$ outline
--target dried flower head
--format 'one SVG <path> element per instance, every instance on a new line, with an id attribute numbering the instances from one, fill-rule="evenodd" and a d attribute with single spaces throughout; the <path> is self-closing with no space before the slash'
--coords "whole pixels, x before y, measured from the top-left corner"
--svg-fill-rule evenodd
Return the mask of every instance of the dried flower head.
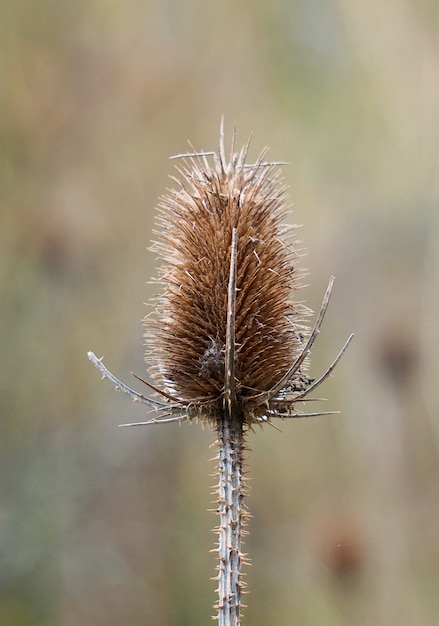
<path id="1" fill-rule="evenodd" d="M 236 154 L 234 133 L 229 161 L 225 155 L 223 127 L 221 129 L 219 152 L 193 152 L 172 157 L 183 159 L 184 167 L 177 167 L 180 178 L 172 177 L 176 187 L 168 191 L 159 204 L 158 239 L 153 246 L 161 262 L 158 279 L 163 287 L 153 306 L 154 310 L 146 319 L 146 360 L 155 385 L 142 381 L 162 396 L 163 400 L 154 400 L 137 393 L 115 379 L 101 363 L 100 370 L 134 399 L 144 402 L 161 415 L 139 424 L 198 419 L 214 424 L 226 414 L 246 424 L 270 422 L 275 417 L 286 418 L 325 414 L 298 411 L 295 406 L 328 377 L 349 343 L 350 337 L 328 370 L 317 381 L 308 377 L 308 357 L 325 315 L 334 282 L 332 276 L 313 330 L 304 323 L 310 312 L 305 306 L 292 300 L 294 293 L 300 286 L 301 270 L 296 268 L 300 251 L 294 238 L 296 227 L 282 224 L 289 207 L 287 191 L 280 178 L 279 163 L 265 161 L 267 149 L 262 151 L 255 163 L 246 164 L 249 142 Z"/>
<path id="2" fill-rule="evenodd" d="M 185 160 L 184 168 L 178 168 L 181 178 L 174 180 L 177 186 L 161 199 L 158 218 L 159 240 L 153 246 L 162 263 L 158 276 L 164 288 L 156 302 L 154 315 L 146 318 L 147 360 L 151 374 L 175 403 L 184 405 L 186 417 L 216 421 L 223 415 L 225 409 L 247 424 L 268 420 L 272 417 L 297 415 L 291 405 L 306 396 L 313 382 L 306 374 L 305 360 L 314 339 L 304 321 L 310 310 L 291 299 L 300 284 L 301 271 L 295 268 L 299 252 L 293 245 L 295 227 L 282 225 L 288 209 L 286 188 L 281 182 L 277 163 L 265 162 L 265 149 L 254 164 L 245 164 L 249 142 L 236 154 L 233 140 L 230 161 L 225 158 L 223 135 L 218 153 L 192 153 L 178 156 Z"/>
<path id="3" fill-rule="evenodd" d="M 216 419 L 222 414 L 226 390 L 226 356 L 230 372 L 228 384 L 234 386 L 233 395 L 237 410 L 244 421 L 253 421 L 257 405 L 251 399 L 276 385 L 296 358 L 301 349 L 303 308 L 290 302 L 291 292 L 298 285 L 294 268 L 295 254 L 286 237 L 286 229 L 280 226 L 285 214 L 285 190 L 279 183 L 279 176 L 273 164 L 263 163 L 264 154 L 251 166 L 245 164 L 248 144 L 226 164 L 221 147 L 219 155 L 213 154 L 213 168 L 205 155 L 196 154 L 189 156 L 177 188 L 161 199 L 159 220 L 160 240 L 154 247 L 162 261 L 159 277 L 165 286 L 157 302 L 155 321 L 147 318 L 148 361 L 151 365 L 150 372 L 171 395 L 189 404 L 189 417 Z M 228 345 L 228 330 L 234 334 L 234 345 Z M 234 284 L 231 295 L 228 287 L 232 279 Z M 228 329 L 229 317 L 235 321 Z"/>

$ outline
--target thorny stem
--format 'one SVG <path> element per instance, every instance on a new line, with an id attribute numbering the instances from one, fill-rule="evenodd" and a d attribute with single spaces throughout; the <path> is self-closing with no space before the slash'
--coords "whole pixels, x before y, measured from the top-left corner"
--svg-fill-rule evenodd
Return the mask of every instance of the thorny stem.
<path id="1" fill-rule="evenodd" d="M 218 423 L 217 434 L 218 460 L 218 485 L 217 485 L 219 524 L 216 530 L 218 534 L 218 576 L 218 603 L 215 607 L 219 626 L 240 626 L 241 596 L 245 584 L 242 580 L 241 568 L 246 559 L 241 549 L 243 536 L 246 532 L 243 528 L 248 515 L 243 502 L 244 493 L 243 474 L 243 454 L 245 449 L 243 431 L 243 425 L 241 421 L 224 416 Z"/>

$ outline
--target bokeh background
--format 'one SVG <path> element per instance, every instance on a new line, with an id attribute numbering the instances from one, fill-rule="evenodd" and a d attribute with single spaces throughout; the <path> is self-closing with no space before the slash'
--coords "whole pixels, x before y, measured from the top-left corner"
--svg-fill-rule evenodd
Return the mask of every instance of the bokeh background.
<path id="1" fill-rule="evenodd" d="M 0 626 L 194 626 L 210 623 L 215 585 L 211 505 L 214 433 L 193 425 L 118 430 L 118 423 L 144 419 L 144 411 L 103 382 L 85 356 L 88 349 L 105 356 L 107 365 L 129 383 L 131 370 L 144 376 L 142 318 L 156 287 L 146 283 L 155 271 L 155 257 L 148 251 L 157 199 L 169 184 L 174 165 L 167 157 L 187 150 L 187 138 L 199 149 L 216 149 L 222 114 L 229 139 L 235 122 L 242 142 L 254 131 L 251 158 L 269 144 L 271 159 L 288 161 L 284 174 L 295 205 L 290 221 L 301 224 L 300 236 L 307 248 L 308 287 L 299 296 L 317 310 L 331 273 L 338 279 L 325 326 L 313 355 L 312 374 L 322 372 L 352 330 L 356 339 L 322 392 L 329 400 L 325 407 L 342 409 L 342 415 L 282 424 L 282 434 L 268 427 L 249 436 L 252 522 L 246 546 L 254 564 L 247 569 L 249 589 L 244 624 L 284 626 L 413 626 L 436 625 L 439 612 L 439 291 L 438 147 L 439 143 L 439 6 L 436 0 L 296 0 L 248 1 L 95 0 L 67 2 L 24 0 L 0 4 L 0 352 Z"/>

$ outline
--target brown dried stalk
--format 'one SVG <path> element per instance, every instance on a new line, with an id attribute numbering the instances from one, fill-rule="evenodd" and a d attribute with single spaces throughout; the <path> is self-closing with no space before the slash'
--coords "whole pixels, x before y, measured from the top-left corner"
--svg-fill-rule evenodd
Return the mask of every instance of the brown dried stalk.
<path id="1" fill-rule="evenodd" d="M 296 269 L 298 251 L 291 239 L 295 228 L 281 226 L 287 210 L 285 188 L 281 185 L 276 163 L 265 162 L 265 149 L 254 164 L 245 164 L 249 143 L 235 154 L 235 135 L 229 160 L 225 157 L 223 127 L 218 153 L 194 152 L 177 156 L 186 160 L 176 187 L 162 198 L 159 208 L 159 241 L 153 245 L 162 262 L 158 275 L 163 288 L 155 303 L 154 314 L 146 319 L 147 359 L 150 374 L 158 386 L 142 381 L 162 398 L 150 398 L 133 390 L 113 376 L 93 353 L 87 354 L 101 374 L 133 399 L 146 404 L 155 415 L 147 421 L 125 426 L 198 420 L 209 423 L 217 432 L 218 463 L 217 510 L 219 515 L 218 534 L 218 602 L 215 606 L 220 626 L 239 626 L 244 583 L 242 579 L 242 540 L 247 514 L 244 502 L 243 468 L 246 432 L 256 424 L 273 424 L 273 418 L 296 418 L 337 413 L 300 411 L 295 404 L 310 400 L 309 394 L 329 376 L 351 340 L 352 334 L 328 370 L 317 381 L 307 376 L 308 356 L 317 337 L 327 309 L 334 281 L 331 277 L 315 326 L 310 331 L 304 321 L 311 311 L 291 299 L 292 293 L 299 287 L 300 271 Z M 207 157 L 214 157 L 212 166 Z"/>

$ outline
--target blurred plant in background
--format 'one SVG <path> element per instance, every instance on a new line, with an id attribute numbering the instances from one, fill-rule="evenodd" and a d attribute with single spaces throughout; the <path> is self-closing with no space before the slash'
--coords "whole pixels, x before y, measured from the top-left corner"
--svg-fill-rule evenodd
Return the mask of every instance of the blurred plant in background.
<path id="1" fill-rule="evenodd" d="M 153 287 L 144 283 L 153 274 L 154 258 L 147 252 L 157 197 L 167 183 L 168 155 L 185 150 L 188 136 L 199 147 L 213 146 L 222 113 L 229 125 L 236 121 L 242 140 L 253 130 L 271 146 L 271 156 L 291 162 L 284 170 L 295 204 L 293 220 L 304 224 L 301 235 L 309 251 L 310 287 L 304 297 L 315 309 L 330 273 L 337 275 L 337 293 L 312 364 L 314 373 L 323 370 L 348 327 L 356 332 L 355 344 L 325 392 L 343 416 L 292 425 L 282 433 L 259 431 L 252 438 L 251 533 L 248 548 L 254 558 L 248 581 L 253 598 L 245 617 L 248 624 L 377 625 L 433 625 L 438 611 L 439 428 L 438 363 L 439 214 L 438 209 L 439 11 L 434 0 L 351 3 L 346 1 L 207 3 L 196 2 L 58 3 L 25 0 L 0 7 L 0 286 L 1 290 L 0 589 L 0 626 L 48 625 L 205 624 L 215 583 L 203 579 L 213 563 L 206 498 L 212 467 L 205 449 L 213 434 L 195 427 L 128 432 L 115 429 L 116 424 L 143 418 L 141 409 L 102 391 L 83 354 L 90 345 L 111 357 L 115 372 L 143 371 L 142 318 Z"/>

